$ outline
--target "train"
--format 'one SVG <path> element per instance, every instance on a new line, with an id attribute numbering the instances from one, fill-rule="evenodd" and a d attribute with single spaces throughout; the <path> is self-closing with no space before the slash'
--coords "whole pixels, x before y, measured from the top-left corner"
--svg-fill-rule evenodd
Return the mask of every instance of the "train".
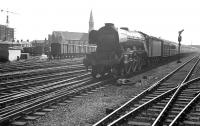
<path id="1" fill-rule="evenodd" d="M 91 52 L 95 52 L 96 50 L 96 45 L 89 44 L 91 45 L 85 44 L 76 44 L 60 43 L 51 43 L 51 56 L 55 58 L 57 57 L 58 58 L 65 58 L 80 57 L 84 56 L 88 53 Z"/>
<path id="2" fill-rule="evenodd" d="M 92 76 L 95 78 L 109 74 L 117 76 L 127 75 L 134 72 L 139 71 L 146 66 L 154 62 L 158 62 L 164 58 L 167 58 L 178 54 L 178 44 L 174 42 L 151 36 L 139 31 L 131 31 L 126 27 L 122 27 L 117 29 L 113 23 L 105 23 L 105 25 L 98 30 L 92 30 L 89 34 L 89 44 L 97 44 L 96 52 L 92 52 L 87 54 L 83 62 L 86 68 L 91 67 L 92 71 L 91 72 Z M 184 48 L 182 50 L 184 53 Z M 186 48 L 189 49 L 186 52 L 191 49 Z"/>
<path id="3" fill-rule="evenodd" d="M 24 47 L 22 52 L 24 53 L 28 53 L 32 55 L 40 55 L 45 54 L 52 58 L 56 59 L 65 58 L 82 57 L 86 55 L 87 53 L 91 52 L 95 52 L 96 48 L 96 45 L 87 45 L 75 44 L 59 43 L 50 43 L 52 44 L 48 47 L 49 46 L 42 46 L 28 47 Z"/>

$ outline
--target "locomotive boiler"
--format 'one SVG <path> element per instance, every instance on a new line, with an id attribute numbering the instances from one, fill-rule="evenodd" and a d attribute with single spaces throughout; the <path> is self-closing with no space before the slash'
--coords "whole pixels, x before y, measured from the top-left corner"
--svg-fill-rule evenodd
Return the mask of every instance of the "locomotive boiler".
<path id="1" fill-rule="evenodd" d="M 87 67 L 91 66 L 92 70 L 92 76 L 96 78 L 98 76 L 103 76 L 107 74 L 118 75 L 122 75 L 129 74 L 129 73 L 141 70 L 142 67 L 148 64 L 148 57 L 147 53 L 148 51 L 147 42 L 144 34 L 134 31 L 129 31 L 128 28 L 123 27 L 119 29 L 115 28 L 114 24 L 110 23 L 106 23 L 104 27 L 101 28 L 97 31 L 94 30 L 89 33 L 89 43 L 92 44 L 96 44 L 97 46 L 96 51 L 86 55 L 86 57 L 84 60 L 84 65 Z"/>

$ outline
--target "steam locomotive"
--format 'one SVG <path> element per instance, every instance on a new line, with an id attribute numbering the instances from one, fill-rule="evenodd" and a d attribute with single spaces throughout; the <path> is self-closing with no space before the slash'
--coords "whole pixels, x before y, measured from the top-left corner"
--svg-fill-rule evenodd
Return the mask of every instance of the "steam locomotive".
<path id="1" fill-rule="evenodd" d="M 153 62 L 159 61 L 164 57 L 172 56 L 177 54 L 178 50 L 178 45 L 177 43 L 150 36 L 142 32 L 134 31 L 129 31 L 129 29 L 125 27 L 118 29 L 111 23 L 105 23 L 105 25 L 98 30 L 92 30 L 89 34 L 89 44 L 97 44 L 96 52 L 94 52 L 87 54 L 83 62 L 86 67 L 92 67 L 92 76 L 96 78 L 99 76 L 103 76 L 107 74 L 118 75 L 124 75 L 139 71 L 144 67 Z"/>

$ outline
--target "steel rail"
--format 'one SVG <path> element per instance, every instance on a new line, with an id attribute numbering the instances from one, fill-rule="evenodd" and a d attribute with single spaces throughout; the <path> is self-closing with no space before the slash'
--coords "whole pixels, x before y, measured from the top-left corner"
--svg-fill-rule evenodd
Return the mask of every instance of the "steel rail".
<path id="1" fill-rule="evenodd" d="M 1 117 L 5 117 L 9 115 L 11 115 L 17 111 L 22 110 L 20 109 L 24 109 L 24 107 L 26 107 L 30 106 L 34 104 L 37 104 L 41 102 L 45 101 L 61 94 L 65 92 L 70 92 L 68 91 L 74 90 L 78 87 L 79 88 L 85 84 L 91 81 L 92 80 L 88 80 L 80 83 L 76 83 L 76 84 L 69 87 L 67 87 L 63 89 L 51 92 L 42 96 L 41 98 L 41 96 L 37 97 L 39 99 L 35 99 L 35 98 L 30 100 L 27 102 L 25 103 L 27 104 L 20 104 L 17 106 L 13 108 L 8 109 L 10 110 L 2 109 L 5 111 L 2 111 L 0 115 Z"/>
<path id="2" fill-rule="evenodd" d="M 0 88 L 0 92 L 2 92 L 14 90 L 21 88 L 23 88 L 24 91 L 24 88 L 30 88 L 32 86 L 36 87 L 37 86 L 42 84 L 43 83 L 48 82 L 53 80 L 54 81 L 58 80 L 59 79 L 66 79 L 66 76 L 66 75 L 70 75 L 71 76 L 67 76 L 67 78 L 72 77 L 78 75 L 80 74 L 78 73 L 82 73 L 87 71 L 85 70 L 77 70 L 73 71 L 65 72 L 53 74 L 40 76 L 36 77 L 27 78 L 19 80 L 15 80 L 10 82 L 10 81 L 4 83 L 0 83 L 0 86 L 3 88 Z"/>
<path id="3" fill-rule="evenodd" d="M 63 82 L 66 82 L 78 79 L 79 78 L 84 77 L 88 75 L 89 75 L 89 73 L 85 73 L 87 74 L 84 74 L 77 76 L 69 78 L 66 78 L 66 79 L 55 82 L 52 82 L 48 84 L 46 84 L 42 86 L 32 87 L 28 89 L 30 90 L 34 90 L 35 89 L 36 90 L 43 87 L 43 88 L 49 86 L 53 85 L 57 85 Z M 13 95 L 15 95 L 29 91 L 24 89 L 23 90 L 11 93 L 8 94 L 8 93 L 4 95 L 0 96 L 0 99 L 5 97 L 9 97 Z M 41 81 L 38 83 L 42 82 L 44 81 Z"/>
<path id="4" fill-rule="evenodd" d="M 152 125 L 153 126 L 155 126 L 159 124 L 161 119 L 165 116 L 162 116 L 167 112 L 167 108 L 168 110 L 170 106 L 174 101 L 177 96 L 179 91 L 180 91 L 181 85 L 182 85 L 188 80 L 191 75 L 193 70 L 194 70 L 195 67 L 198 63 L 200 59 L 200 57 L 194 65 L 193 65 L 192 69 L 191 69 L 186 77 L 182 82 L 176 91 L 165 106 L 164 108 L 156 119 Z"/>
<path id="5" fill-rule="evenodd" d="M 37 62 L 33 61 L 35 62 L 22 62 L 16 63 L 6 64 L 2 64 L 2 67 L 1 65 L 0 70 L 3 72 L 16 71 L 20 70 L 33 69 L 44 68 L 58 66 L 67 65 L 68 63 L 68 65 L 72 63 L 73 62 L 67 61 L 68 62 L 64 61 L 58 61 L 54 62 L 44 61 Z M 74 61 L 74 62 L 78 63 L 82 63 L 80 62 Z"/>
<path id="6" fill-rule="evenodd" d="M 71 73 L 75 72 L 75 73 L 79 71 L 83 72 L 85 70 L 73 70 L 75 71 L 70 71 L 64 72 L 66 71 L 62 72 L 62 71 L 59 73 L 51 73 L 43 75 L 33 76 L 35 77 L 30 77 L 22 79 L 13 80 L 4 82 L 0 82 L 0 86 L 4 86 L 5 84 L 5 86 L 9 85 L 13 83 L 17 83 L 27 81 L 31 81 L 32 80 L 46 78 L 47 77 L 61 75 Z"/>
<path id="7" fill-rule="evenodd" d="M 70 83 L 64 84 L 70 80 L 71 79 L 66 79 L 68 80 L 64 80 L 57 82 L 51 83 L 49 84 L 54 86 L 52 86 L 46 85 L 42 87 L 46 87 L 48 88 L 43 88 L 39 87 L 33 88 L 19 92 L 14 93 L 11 95 L 6 95 L 2 97 L 0 97 L 0 104 L 11 103 L 17 100 L 28 97 L 36 95 L 42 93 L 50 91 L 57 89 L 61 89 L 60 88 L 70 85 L 68 84 Z M 72 81 L 74 82 L 69 84 L 72 84 L 78 82 L 78 80 L 74 81 Z M 83 81 L 87 79 L 86 77 L 84 80 L 81 81 Z M 84 76 L 86 75 L 81 75 Z"/>
<path id="8" fill-rule="evenodd" d="M 200 91 L 198 91 L 196 95 L 183 109 L 173 120 L 170 124 L 169 126 L 175 126 L 181 118 L 181 117 L 185 115 L 186 111 L 196 102 L 199 97 L 200 99 Z M 196 78 L 192 80 L 199 81 L 200 79 L 200 77 Z"/>
<path id="9" fill-rule="evenodd" d="M 115 116 L 122 112 L 125 108 L 131 104 L 133 104 L 133 103 L 138 101 L 140 98 L 144 96 L 152 90 L 156 88 L 158 86 L 163 82 L 169 78 L 175 73 L 191 61 L 197 57 L 195 55 L 194 57 L 190 59 L 180 66 L 173 71 L 168 74 L 161 79 L 145 90 L 133 98 L 131 99 L 127 102 L 112 112 L 105 117 L 103 118 L 92 126 L 101 126 L 107 124 L 111 119 L 117 117 Z"/>
<path id="10" fill-rule="evenodd" d="M 78 67 L 83 67 L 85 66 L 77 65 L 70 65 L 66 66 L 61 66 L 57 67 L 43 68 L 30 70 L 18 71 L 10 73 L 5 73 L 0 75 L 0 77 L 11 76 L 21 74 L 25 74 L 29 73 L 27 74 L 32 73 L 39 72 L 51 70 L 54 70 L 62 68 Z"/>
<path id="11" fill-rule="evenodd" d="M 3 82 L 16 79 L 27 77 L 36 76 L 40 74 L 41 75 L 52 73 L 61 72 L 72 70 L 78 70 L 83 68 L 82 66 L 78 67 L 79 66 L 75 67 L 71 67 L 69 66 L 66 70 L 66 67 L 64 68 L 61 67 L 57 69 L 53 69 L 47 70 L 49 69 L 44 69 L 40 71 L 34 71 L 36 72 L 32 71 L 34 72 L 28 71 L 30 72 L 21 73 L 19 72 L 13 75 L 4 76 L 0 77 L 0 81 L 3 80 L 2 82 Z"/>
<path id="12" fill-rule="evenodd" d="M 89 78 L 86 80 L 78 82 L 77 81 L 74 83 L 72 82 L 69 84 L 73 83 L 73 85 L 65 85 L 68 87 L 63 87 L 62 89 L 58 90 L 53 90 L 53 92 L 45 93 L 47 94 L 42 94 L 38 96 L 22 102 L 8 106 L 4 108 L 0 109 L 1 111 L 0 110 L 0 115 L 3 115 L 1 114 L 8 112 L 6 111 L 10 111 L 15 110 L 16 107 L 17 109 L 20 108 L 19 106 L 23 106 L 22 107 L 28 105 L 26 104 L 30 104 L 30 102 L 35 102 L 39 100 L 39 99 L 43 99 L 50 98 L 51 94 L 53 95 L 58 94 L 64 90 L 64 91 L 69 90 L 70 90 L 79 86 L 83 86 L 81 85 L 87 82 L 90 82 L 91 80 L 91 78 Z"/>
<path id="13" fill-rule="evenodd" d="M 118 125 L 116 124 L 124 121 L 126 117 L 133 115 L 138 112 L 147 107 L 154 102 L 155 102 L 160 99 L 166 96 L 168 96 L 174 92 L 178 87 L 178 86 L 174 88 L 169 90 L 168 91 L 163 93 L 152 99 L 146 102 L 134 109 L 130 111 L 116 120 L 115 120 L 111 123 L 107 125 L 109 126 Z"/>
<path id="14" fill-rule="evenodd" d="M 90 74 L 88 73 L 84 73 L 86 74 L 81 74 L 81 75 L 69 78 L 66 78 L 66 79 L 55 82 L 48 81 L 52 83 L 46 84 L 42 86 L 32 87 L 28 89 L 32 90 L 30 89 L 36 89 L 37 90 L 39 88 L 43 87 L 47 87 L 48 85 L 52 85 L 52 84 L 56 85 L 61 83 L 64 82 L 71 81 L 79 78 L 84 77 Z M 21 93 L 28 92 L 26 90 L 22 90 L 20 91 L 19 91 L 11 93 L 8 94 L 8 92 L 6 95 L 0 96 L 0 99 L 4 97 L 7 97 Z M 39 81 L 39 83 L 42 82 L 44 81 Z"/>
<path id="15" fill-rule="evenodd" d="M 32 109 L 36 109 L 43 106 L 51 103 L 61 99 L 64 98 L 66 99 L 66 96 L 71 95 L 69 94 L 80 93 L 80 91 L 87 90 L 91 90 L 89 89 L 98 87 L 104 83 L 108 81 L 111 81 L 109 80 L 105 80 L 101 82 L 91 83 L 93 84 L 87 84 L 84 86 L 77 88 L 71 89 L 73 90 L 65 89 L 60 90 L 59 89 L 60 93 L 52 93 L 54 94 L 49 96 L 52 96 L 47 98 L 47 99 L 40 100 L 36 102 L 38 103 L 35 103 L 33 102 L 26 106 L 24 106 L 20 108 L 17 110 L 15 110 L 9 114 L 7 114 L 4 116 L 0 116 L 0 123 L 21 114 L 21 113 L 25 113 L 34 110 Z M 78 84 L 81 85 L 83 84 Z"/>
<path id="16" fill-rule="evenodd" d="M 126 117 L 131 116 L 137 115 L 138 112 L 143 110 L 145 108 L 151 105 L 151 104 L 156 102 L 163 98 L 164 98 L 175 92 L 179 87 L 183 87 L 193 83 L 197 81 L 198 80 L 200 80 L 200 78 L 196 78 L 198 79 L 193 79 L 182 84 L 183 85 L 178 85 L 178 86 L 172 89 L 167 91 L 168 92 L 165 92 L 158 96 L 153 99 L 151 99 L 151 100 L 144 103 L 131 111 L 124 115 L 119 118 L 108 125 L 109 126 L 117 125 L 119 123 L 124 121 Z"/>

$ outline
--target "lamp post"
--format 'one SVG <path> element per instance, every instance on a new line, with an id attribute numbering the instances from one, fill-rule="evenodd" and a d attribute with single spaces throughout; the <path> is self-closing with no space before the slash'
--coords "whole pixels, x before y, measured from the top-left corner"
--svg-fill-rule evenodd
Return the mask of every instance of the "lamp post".
<path id="1" fill-rule="evenodd" d="M 179 35 L 178 38 L 179 45 L 178 43 L 178 59 L 177 63 L 181 63 L 180 58 L 180 49 L 181 43 L 180 43 L 182 39 L 182 36 L 181 35 L 184 30 L 184 29 L 178 32 Z"/>

